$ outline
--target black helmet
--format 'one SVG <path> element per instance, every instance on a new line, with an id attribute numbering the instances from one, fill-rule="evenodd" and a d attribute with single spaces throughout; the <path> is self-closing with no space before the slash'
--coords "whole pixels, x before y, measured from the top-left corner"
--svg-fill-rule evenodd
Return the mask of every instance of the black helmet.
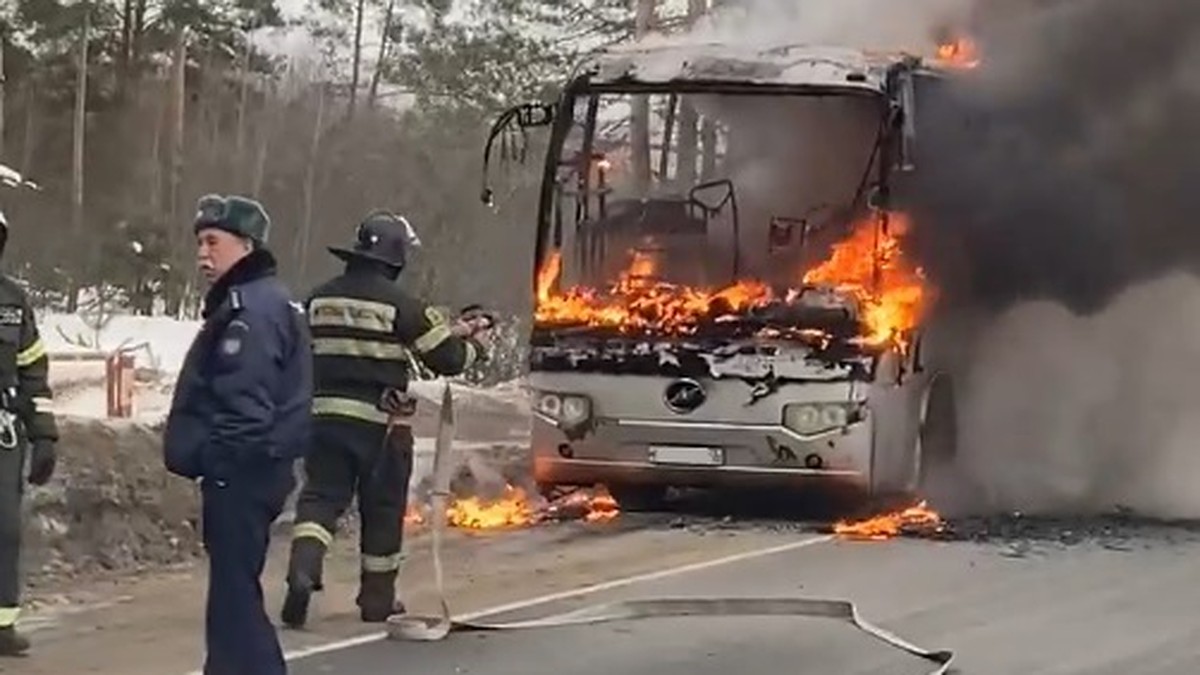
<path id="1" fill-rule="evenodd" d="M 358 225 L 353 249 L 329 247 L 329 251 L 341 259 L 348 262 L 355 259 L 377 261 L 397 269 L 404 268 L 407 251 L 410 247 L 417 248 L 421 246 L 420 240 L 408 220 L 403 217 L 389 212 L 378 211 L 370 214 Z"/>

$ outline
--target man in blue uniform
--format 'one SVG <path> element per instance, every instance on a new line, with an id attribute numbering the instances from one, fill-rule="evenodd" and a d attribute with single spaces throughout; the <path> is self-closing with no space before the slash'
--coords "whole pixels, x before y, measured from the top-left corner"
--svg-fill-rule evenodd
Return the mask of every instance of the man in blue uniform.
<path id="1" fill-rule="evenodd" d="M 201 482 L 203 506 L 203 540 L 211 563 L 206 614 L 206 675 L 282 675 L 287 671 L 275 630 L 264 610 L 261 582 L 272 524 L 294 486 L 293 461 L 303 454 L 309 440 L 312 393 L 311 339 L 299 308 L 291 302 L 289 291 L 276 276 L 276 262 L 265 246 L 270 219 L 258 202 L 240 197 L 210 195 L 200 199 L 195 222 L 200 269 L 211 285 L 203 305 L 204 323 L 191 347 L 179 377 L 165 433 L 164 456 L 168 471 Z"/>

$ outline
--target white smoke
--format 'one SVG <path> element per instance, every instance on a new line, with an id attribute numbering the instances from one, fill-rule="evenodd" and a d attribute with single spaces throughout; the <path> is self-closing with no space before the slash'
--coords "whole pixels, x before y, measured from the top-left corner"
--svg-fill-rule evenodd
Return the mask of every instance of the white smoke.
<path id="1" fill-rule="evenodd" d="M 758 46 L 789 44 L 831 45 L 864 49 L 929 53 L 935 31 L 947 25 L 963 25 L 976 0 L 741 0 L 726 3 L 701 19 L 689 32 L 667 38 L 657 34 L 652 40 L 694 43 L 718 41 Z"/>
<path id="2" fill-rule="evenodd" d="M 959 380 L 960 468 L 979 489 L 974 509 L 1083 513 L 1126 507 L 1149 516 L 1182 518 L 1200 515 L 1200 493 L 1194 486 L 1200 475 L 1200 382 L 1191 365 L 1200 362 L 1200 278 L 1181 272 L 1129 287 L 1100 312 L 1085 316 L 1073 314 L 1055 302 L 1031 302 L 1015 306 L 978 329 L 971 362 Z"/>

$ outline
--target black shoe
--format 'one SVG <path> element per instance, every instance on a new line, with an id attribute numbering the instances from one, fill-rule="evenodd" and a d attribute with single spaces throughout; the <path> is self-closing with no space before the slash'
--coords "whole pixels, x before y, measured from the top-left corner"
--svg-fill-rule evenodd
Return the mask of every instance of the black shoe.
<path id="1" fill-rule="evenodd" d="M 311 595 L 314 592 L 322 590 L 323 585 L 321 581 L 325 548 L 319 541 L 309 538 L 293 539 L 287 579 L 287 591 L 281 612 L 282 623 L 289 628 L 300 628 L 306 625 Z"/>
<path id="2" fill-rule="evenodd" d="M 311 594 L 311 587 L 289 585 L 281 613 L 281 620 L 287 627 L 295 629 L 301 628 L 306 624 Z"/>
<path id="3" fill-rule="evenodd" d="M 28 639 L 16 631 L 15 627 L 9 626 L 0 629 L 0 656 L 22 656 L 28 651 L 31 645 Z"/>
<path id="4" fill-rule="evenodd" d="M 368 623 L 381 623 L 386 622 L 391 615 L 403 614 L 407 611 L 402 602 L 395 602 L 393 606 L 375 606 L 377 607 L 366 606 L 360 608 L 360 617 L 363 622 Z"/>
<path id="5" fill-rule="evenodd" d="M 372 623 L 378 623 L 385 622 L 389 616 L 397 613 L 397 606 L 403 613 L 403 608 L 396 600 L 395 582 L 398 572 L 362 572 L 360 578 L 360 588 L 356 602 L 360 608 L 360 617 L 363 622 Z"/>

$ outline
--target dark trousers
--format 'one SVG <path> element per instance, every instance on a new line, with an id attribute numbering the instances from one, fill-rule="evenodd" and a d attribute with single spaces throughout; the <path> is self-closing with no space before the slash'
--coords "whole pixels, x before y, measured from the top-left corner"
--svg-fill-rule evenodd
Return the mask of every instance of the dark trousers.
<path id="1" fill-rule="evenodd" d="M 21 596 L 20 568 L 22 519 L 21 510 L 25 481 L 24 463 L 26 452 L 26 444 L 23 440 L 11 449 L 0 447 L 0 627 L 12 626 L 16 621 L 19 611 Z"/>
<path id="2" fill-rule="evenodd" d="M 260 578 L 266 561 L 271 525 L 281 512 L 284 503 L 294 484 L 291 462 L 279 462 L 275 465 L 225 481 L 205 480 L 202 486 L 203 508 L 203 537 L 210 564 L 210 573 L 206 613 L 206 637 L 207 657 L 203 671 L 205 675 L 285 675 L 287 670 L 275 629 L 265 612 Z"/>
<path id="3" fill-rule="evenodd" d="M 412 469 L 413 438 L 409 427 L 397 426 L 389 433 L 386 426 L 345 418 L 317 418 L 314 422 L 314 441 L 304 462 L 305 483 L 298 498 L 289 579 L 294 582 L 300 575 L 319 589 L 323 558 L 335 531 L 337 521 L 356 496 L 361 520 L 360 546 L 362 569 L 359 606 L 381 612 L 389 611 L 394 603 L 394 581 L 399 567 L 404 515 L 407 507 L 409 481 Z"/>

